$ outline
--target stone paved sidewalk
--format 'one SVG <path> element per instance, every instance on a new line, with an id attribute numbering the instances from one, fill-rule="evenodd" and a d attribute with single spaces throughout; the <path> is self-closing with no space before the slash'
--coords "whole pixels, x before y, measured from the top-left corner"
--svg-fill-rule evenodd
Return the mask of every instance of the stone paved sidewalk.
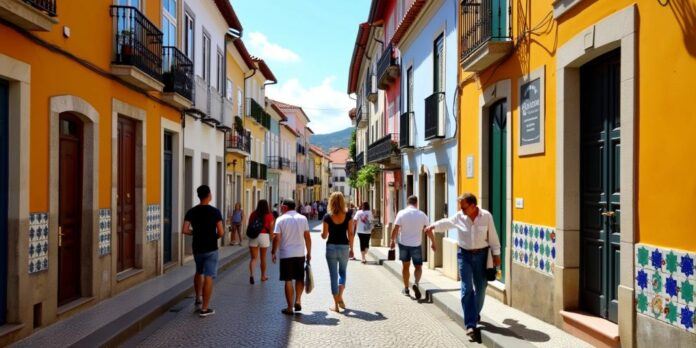
<path id="1" fill-rule="evenodd" d="M 170 306 L 170 302 L 175 300 L 188 292 L 192 291 L 192 276 L 194 272 L 194 265 L 192 261 L 184 265 L 171 270 L 160 276 L 149 280 L 101 302 L 68 318 L 40 330 L 28 337 L 15 343 L 14 347 L 65 347 L 74 345 L 89 347 L 98 346 L 118 340 L 119 336 L 126 330 L 131 330 L 134 325 Z M 220 267 L 224 268 L 244 257 L 248 254 L 247 249 L 238 247 L 225 247 L 220 250 Z"/>
<path id="2" fill-rule="evenodd" d="M 347 289 L 344 296 L 348 309 L 341 313 L 336 313 L 329 310 L 332 301 L 326 260 L 324 255 L 325 243 L 318 234 L 318 223 L 314 222 L 312 263 L 315 281 L 315 291 L 303 297 L 303 312 L 294 316 L 285 316 L 279 312 L 285 305 L 282 283 L 278 279 L 278 265 L 269 263 L 269 281 L 250 285 L 245 263 L 235 266 L 219 278 L 211 305 L 216 311 L 215 315 L 205 318 L 199 318 L 194 311 L 193 299 L 187 299 L 174 307 L 140 334 L 125 343 L 126 347 L 253 347 L 457 347 L 467 346 L 465 331 L 432 304 L 423 304 L 402 295 L 397 281 L 386 275 L 384 269 L 375 263 L 364 265 L 356 261 L 350 261 L 347 270 Z"/>
<path id="3" fill-rule="evenodd" d="M 569 334 L 555 326 L 547 323 L 514 308 L 510 307 L 491 297 L 487 296 L 482 313 L 481 327 L 483 344 L 489 347 L 542 347 L 546 348 L 575 347 L 591 347 L 591 345 Z M 429 269 L 424 265 L 421 281 L 421 288 L 425 289 L 430 300 L 457 322 L 463 327 L 463 313 L 460 300 L 460 283 L 443 275 L 438 271 Z M 370 253 L 375 259 L 379 259 L 387 272 L 397 279 L 401 280 L 401 261 L 385 261 L 387 258 L 388 248 L 371 248 Z"/>

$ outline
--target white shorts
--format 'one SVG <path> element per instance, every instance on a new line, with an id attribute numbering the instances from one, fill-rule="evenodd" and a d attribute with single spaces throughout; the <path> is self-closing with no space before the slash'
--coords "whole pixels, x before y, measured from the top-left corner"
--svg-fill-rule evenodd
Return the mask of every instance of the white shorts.
<path id="1" fill-rule="evenodd" d="M 265 233 L 261 233 L 257 238 L 249 240 L 249 247 L 253 247 L 268 248 L 270 247 L 270 238 L 269 234 Z"/>

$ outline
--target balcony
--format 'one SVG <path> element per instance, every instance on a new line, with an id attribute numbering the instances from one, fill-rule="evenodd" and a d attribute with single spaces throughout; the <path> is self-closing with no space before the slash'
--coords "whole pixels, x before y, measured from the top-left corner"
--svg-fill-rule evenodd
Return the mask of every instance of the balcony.
<path id="1" fill-rule="evenodd" d="M 315 184 L 314 179 L 312 178 L 307 178 L 307 186 L 314 186 Z"/>
<path id="2" fill-rule="evenodd" d="M 364 160 L 364 152 L 360 152 L 356 157 L 356 159 L 355 170 L 358 171 L 363 167 L 365 163 Z"/>
<path id="3" fill-rule="evenodd" d="M 425 125 L 424 130 L 425 140 L 431 140 L 445 137 L 445 117 L 446 113 L 445 94 L 444 92 L 436 92 L 425 99 Z"/>
<path id="4" fill-rule="evenodd" d="M 249 98 L 250 103 L 249 108 L 250 112 L 249 116 L 260 125 L 270 130 L 270 119 L 271 119 L 270 115 L 265 111 L 264 107 L 260 105 L 257 101 L 252 98 Z"/>
<path id="5" fill-rule="evenodd" d="M 304 155 L 306 155 L 306 147 L 298 143 L 297 146 L 297 153 Z"/>
<path id="6" fill-rule="evenodd" d="M 401 163 L 400 152 L 398 145 L 399 138 L 399 134 L 395 133 L 390 133 L 369 145 L 367 153 L 367 162 L 372 163 L 381 164 L 388 168 L 398 167 Z"/>
<path id="7" fill-rule="evenodd" d="M 399 148 L 410 148 L 414 147 L 415 143 L 415 117 L 413 112 L 405 112 L 400 117 L 400 129 L 399 144 Z"/>
<path id="8" fill-rule="evenodd" d="M 463 70 L 471 72 L 481 72 L 510 53 L 513 49 L 511 21 L 511 8 L 508 0 L 464 0 L 461 7 L 462 11 L 460 21 L 462 30 L 461 45 L 461 63 Z"/>
<path id="9" fill-rule="evenodd" d="M 138 9 L 128 6 L 111 6 L 111 12 L 114 33 L 113 54 L 111 65 L 111 72 L 122 79 L 148 91 L 163 91 L 163 49 L 162 43 L 163 35 L 156 25 L 148 20 Z"/>
<path id="10" fill-rule="evenodd" d="M 0 18 L 5 20 L 26 30 L 46 31 L 50 31 L 54 24 L 58 23 L 56 8 L 56 0 L 2 0 L 0 3 Z"/>
<path id="11" fill-rule="evenodd" d="M 267 159 L 268 168 L 270 169 L 277 170 L 290 170 L 290 163 L 289 159 L 278 156 L 268 156 Z"/>
<path id="12" fill-rule="evenodd" d="M 248 164 L 246 168 L 246 177 L 252 179 L 267 180 L 267 165 L 253 161 L 247 161 Z"/>
<path id="13" fill-rule="evenodd" d="M 182 52 L 175 47 L 170 46 L 166 46 L 162 48 L 163 50 L 163 81 L 164 85 L 163 92 L 163 99 L 171 105 L 180 109 L 187 109 L 192 106 L 193 96 L 193 62 Z"/>
<path id="14" fill-rule="evenodd" d="M 365 80 L 365 88 L 364 92 L 367 99 L 373 103 L 377 101 L 378 96 L 378 92 L 376 88 L 376 78 L 373 72 L 369 70 L 368 71 Z"/>
<path id="15" fill-rule="evenodd" d="M 296 175 L 296 184 L 305 184 L 306 182 L 306 177 L 303 175 Z"/>
<path id="16" fill-rule="evenodd" d="M 358 128 L 362 128 L 367 126 L 368 122 L 367 107 L 366 105 L 361 105 L 356 111 L 356 127 Z"/>
<path id="17" fill-rule="evenodd" d="M 314 177 L 314 181 L 315 185 L 321 185 L 321 183 L 322 183 L 320 178 L 318 177 Z"/>
<path id="18" fill-rule="evenodd" d="M 250 153 L 250 132 L 248 131 L 239 132 L 233 131 L 228 133 L 226 141 L 226 147 L 227 151 L 240 154 L 247 157 Z"/>
<path id="19" fill-rule="evenodd" d="M 378 62 L 376 75 L 377 77 L 377 88 L 385 90 L 396 80 L 400 73 L 400 68 L 397 60 L 394 56 L 393 48 L 391 43 L 384 51 Z"/>
<path id="20" fill-rule="evenodd" d="M 297 171 L 297 162 L 293 161 L 290 161 L 289 164 L 290 171 L 293 173 L 296 173 Z"/>

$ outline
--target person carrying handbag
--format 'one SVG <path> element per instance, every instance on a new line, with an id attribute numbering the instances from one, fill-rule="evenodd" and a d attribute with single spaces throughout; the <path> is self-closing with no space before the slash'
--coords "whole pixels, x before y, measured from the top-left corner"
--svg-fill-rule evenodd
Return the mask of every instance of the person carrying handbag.
<path id="1" fill-rule="evenodd" d="M 370 210 L 369 204 L 368 202 L 364 202 L 361 207 L 361 209 L 356 212 L 353 218 L 355 222 L 354 224 L 356 232 L 359 238 L 361 255 L 362 255 L 362 264 L 366 264 L 366 255 L 368 250 L 372 231 L 373 227 L 372 220 L 373 222 L 373 216 Z"/>
<path id="2" fill-rule="evenodd" d="M 484 305 L 485 295 L 489 275 L 494 275 L 497 267 L 501 264 L 501 247 L 491 212 L 478 207 L 476 197 L 470 193 L 465 193 L 458 198 L 461 210 L 451 217 L 439 220 L 425 230 L 430 232 L 434 230 L 445 231 L 455 228 L 458 230 L 458 260 L 461 283 L 461 302 L 464 314 L 464 321 L 468 335 L 475 339 L 481 336 L 478 326 L 480 319 L 480 313 Z M 492 262 L 489 264 L 489 254 Z"/>

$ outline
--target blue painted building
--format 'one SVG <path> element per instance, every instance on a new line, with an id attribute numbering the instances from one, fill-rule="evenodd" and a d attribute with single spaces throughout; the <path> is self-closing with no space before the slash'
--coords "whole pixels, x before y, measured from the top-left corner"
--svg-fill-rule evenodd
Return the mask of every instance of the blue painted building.
<path id="1" fill-rule="evenodd" d="M 456 109 L 458 56 L 457 0 L 435 0 L 425 2 L 420 6 L 411 6 L 392 40 L 400 52 L 401 74 L 401 87 L 400 146 L 402 154 L 404 197 L 414 194 L 418 196 L 420 208 L 433 220 L 454 214 L 457 209 L 457 172 Z M 442 251 L 430 256 L 433 267 L 442 267 Z M 449 237 L 456 240 L 456 233 L 450 230 Z"/>

